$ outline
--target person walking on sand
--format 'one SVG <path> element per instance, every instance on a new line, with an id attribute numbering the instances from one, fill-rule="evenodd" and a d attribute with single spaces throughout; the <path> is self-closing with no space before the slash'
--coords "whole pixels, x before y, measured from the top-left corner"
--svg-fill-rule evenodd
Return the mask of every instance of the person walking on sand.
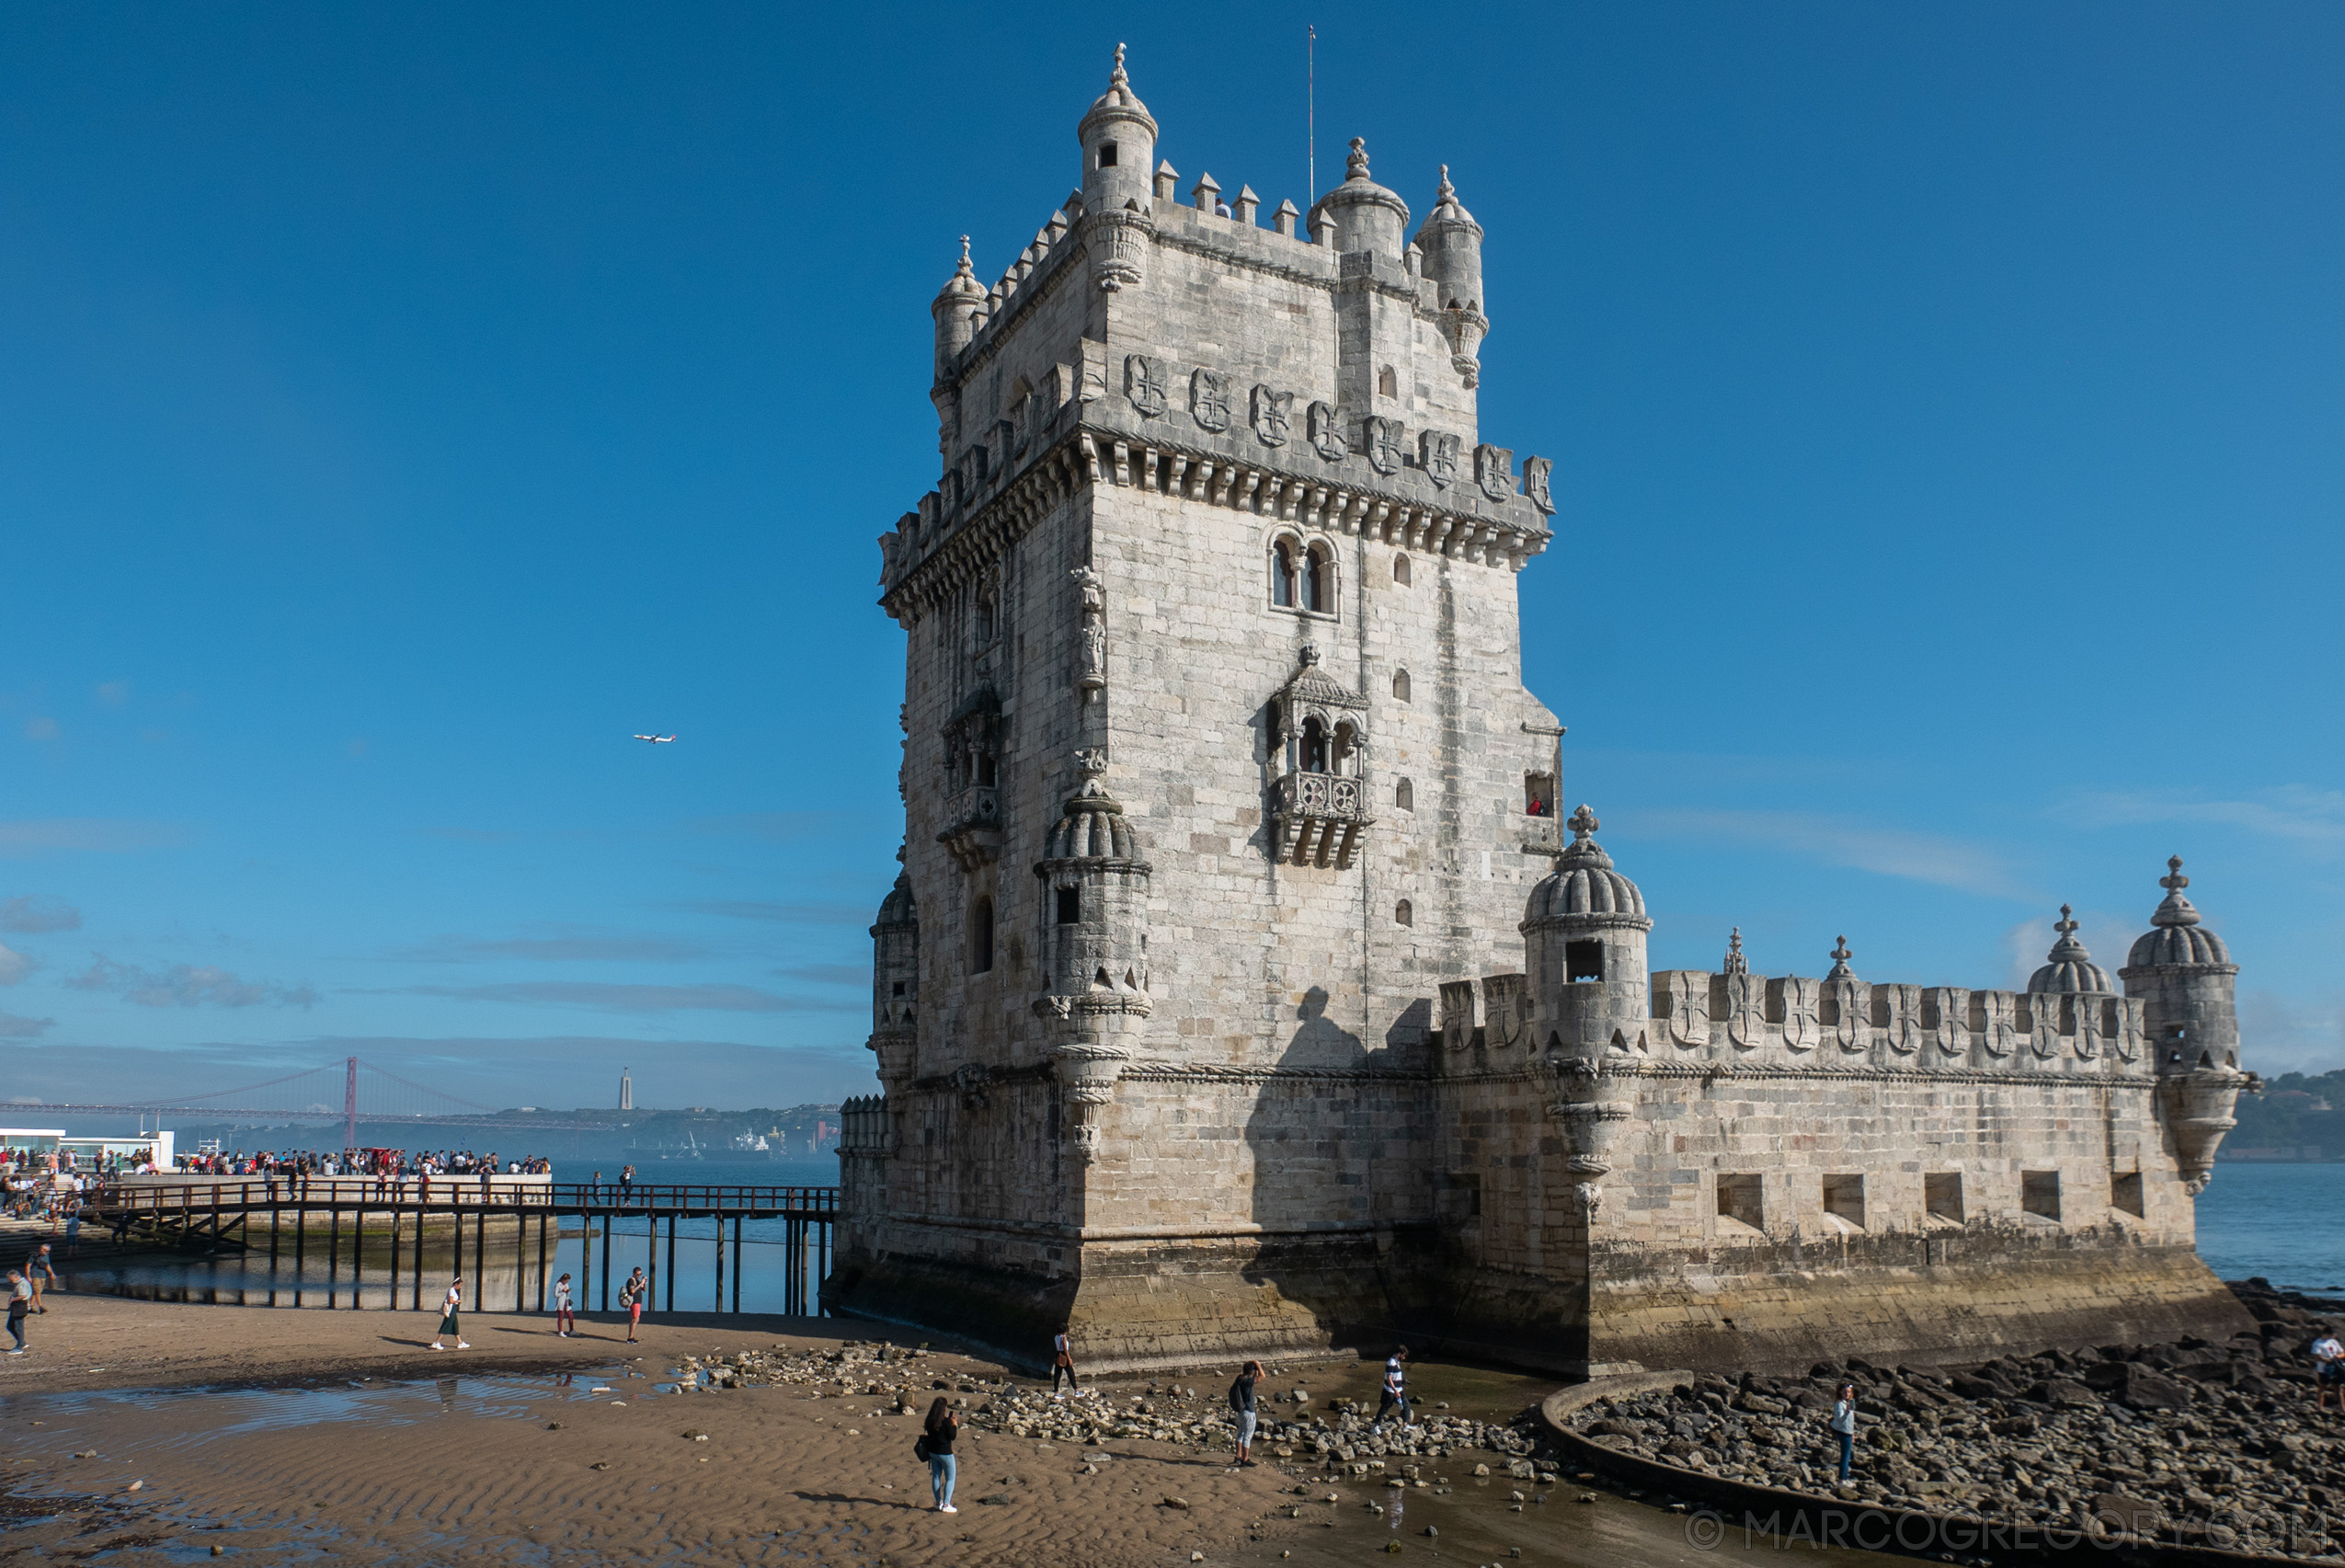
<path id="1" fill-rule="evenodd" d="M 1251 1360 L 1246 1363 L 1230 1387 L 1228 1397 L 1236 1419 L 1236 1462 L 1241 1466 L 1252 1466 L 1250 1448 L 1257 1428 L 1256 1387 L 1264 1373 L 1259 1360 Z"/>
<path id="2" fill-rule="evenodd" d="M 435 1350 L 446 1349 L 441 1339 L 452 1334 L 456 1337 L 456 1349 L 471 1348 L 462 1335 L 459 1324 L 459 1312 L 463 1303 L 463 1277 L 459 1274 L 453 1277 L 443 1300 L 443 1319 L 429 1347 Z"/>
<path id="3" fill-rule="evenodd" d="M 2328 1399 L 2333 1391 L 2338 1396 L 2339 1412 L 2345 1414 L 2345 1345 L 2340 1343 L 2329 1322 L 2317 1324 L 2316 1336 L 2307 1349 L 2315 1364 L 2316 1412 L 2326 1410 Z"/>
<path id="4" fill-rule="evenodd" d="M 573 1307 L 571 1276 L 566 1272 L 560 1276 L 555 1286 L 556 1334 L 560 1337 L 575 1337 L 576 1327 Z"/>
<path id="5" fill-rule="evenodd" d="M 1404 1427 L 1412 1422 L 1413 1415 L 1405 1390 L 1404 1364 L 1409 1356 L 1406 1345 L 1397 1345 L 1388 1358 L 1385 1368 L 1379 1408 L 1372 1430 L 1380 1434 L 1388 1413 L 1398 1408 Z"/>
<path id="6" fill-rule="evenodd" d="M 951 1502 L 958 1468 L 953 1444 L 959 1425 L 944 1397 L 940 1396 L 933 1401 L 924 1421 L 921 1452 L 930 1465 L 935 1511 L 946 1514 L 958 1513 Z"/>
<path id="7" fill-rule="evenodd" d="M 620 1299 L 622 1305 L 629 1311 L 629 1323 L 626 1343 L 637 1343 L 637 1329 L 641 1321 L 648 1283 L 641 1267 L 635 1267 L 623 1284 Z"/>
<path id="8" fill-rule="evenodd" d="M 47 1289 L 61 1283 L 54 1268 L 50 1242 L 41 1242 L 29 1259 L 27 1273 L 31 1293 L 30 1311 L 44 1315 L 47 1308 L 41 1299 Z"/>
<path id="9" fill-rule="evenodd" d="M 32 1292 L 30 1283 L 21 1272 L 12 1269 L 6 1275 L 8 1291 L 6 1327 L 15 1343 L 6 1355 L 15 1356 L 26 1355 L 25 1322 L 31 1309 Z"/>
<path id="10" fill-rule="evenodd" d="M 1054 1400 L 1064 1399 L 1059 1388 L 1059 1380 L 1063 1375 L 1069 1390 L 1080 1392 L 1071 1356 L 1070 1335 L 1063 1330 L 1053 1336 L 1053 1352 L 1051 1393 Z"/>
<path id="11" fill-rule="evenodd" d="M 1853 1461 L 1853 1445 L 1856 1429 L 1856 1390 L 1853 1382 L 1843 1381 L 1837 1389 L 1829 1423 L 1830 1430 L 1837 1435 L 1839 1447 L 1838 1481 L 1845 1485 L 1851 1480 Z"/>

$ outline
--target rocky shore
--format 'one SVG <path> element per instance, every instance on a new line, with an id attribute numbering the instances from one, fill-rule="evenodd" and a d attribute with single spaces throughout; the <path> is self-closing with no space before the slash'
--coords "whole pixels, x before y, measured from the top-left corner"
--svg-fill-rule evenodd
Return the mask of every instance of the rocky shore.
<path id="1" fill-rule="evenodd" d="M 685 1386 L 708 1391 L 762 1385 L 799 1385 L 813 1396 L 862 1403 L 875 1418 L 924 1413 L 932 1399 L 946 1397 L 967 1427 L 1076 1446 L 1139 1438 L 1207 1449 L 1230 1448 L 1234 1429 L 1223 1383 L 1161 1379 L 1138 1387 L 1089 1385 L 1065 1397 L 961 1375 L 932 1376 L 937 1359 L 929 1350 L 850 1341 L 835 1349 L 800 1352 L 749 1350 L 726 1358 L 682 1357 L 678 1368 Z M 1259 1389 L 1257 1449 L 1264 1458 L 1317 1462 L 1365 1477 L 1383 1459 L 1435 1459 L 1485 1451 L 1498 1459 L 1510 1475 L 1552 1483 L 1552 1466 L 1533 1461 L 1535 1441 L 1527 1421 L 1504 1425 L 1450 1415 L 1444 1404 L 1418 1410 L 1415 1423 L 1376 1430 L 1371 1410 L 1350 1399 L 1322 1400 L 1311 1392 L 1307 1372 Z"/>
<path id="2" fill-rule="evenodd" d="M 1680 1469 L 1759 1485 L 1985 1520 L 2137 1535 L 2309 1560 L 2345 1560 L 2345 1414 L 2316 1413 L 2309 1343 L 2321 1321 L 2345 1325 L 2345 1304 L 2279 1292 L 2259 1278 L 2232 1286 L 2259 1325 L 2220 1345 L 2199 1340 L 2004 1357 L 1956 1368 L 1877 1367 L 1859 1358 L 1816 1364 L 1805 1378 L 1704 1376 L 1656 1391 L 1595 1401 L 1575 1414 L 1572 1429 L 1596 1442 Z M 1860 1413 L 1854 1482 L 1838 1486 L 1836 1445 L 1825 1424 L 1837 1381 L 1855 1381 Z"/>

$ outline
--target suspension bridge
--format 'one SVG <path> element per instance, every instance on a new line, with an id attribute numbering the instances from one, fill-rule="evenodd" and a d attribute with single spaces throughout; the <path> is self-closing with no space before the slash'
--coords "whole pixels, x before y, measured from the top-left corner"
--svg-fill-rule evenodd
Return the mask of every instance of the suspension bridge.
<path id="1" fill-rule="evenodd" d="M 200 1116 L 226 1121 L 303 1120 L 343 1123 L 343 1148 L 356 1147 L 358 1123 L 413 1123 L 441 1127 L 492 1127 L 499 1128 L 576 1128 L 577 1120 L 505 1111 L 413 1081 L 351 1056 L 340 1061 L 249 1084 L 200 1093 L 108 1103 L 18 1103 L 7 1108 L 11 1113 Z"/>

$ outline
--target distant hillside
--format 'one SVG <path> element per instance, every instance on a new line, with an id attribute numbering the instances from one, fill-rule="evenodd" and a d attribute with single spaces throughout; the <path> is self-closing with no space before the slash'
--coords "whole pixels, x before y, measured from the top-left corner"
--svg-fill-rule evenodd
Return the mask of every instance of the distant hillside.
<path id="1" fill-rule="evenodd" d="M 2241 1094 L 2234 1113 L 2238 1124 L 2218 1150 L 2220 1160 L 2345 1160 L 2345 1069 L 2316 1076 L 2290 1072 L 2270 1082 L 2261 1094 Z"/>
<path id="2" fill-rule="evenodd" d="M 776 1148 L 808 1152 L 834 1148 L 840 1132 L 840 1105 L 833 1104 L 805 1104 L 784 1109 L 760 1107 L 736 1110 L 699 1107 L 622 1111 L 605 1108 L 566 1110 L 511 1108 L 498 1115 L 533 1124 L 569 1122 L 580 1131 L 612 1132 L 625 1129 L 636 1138 L 657 1143 L 683 1140 L 689 1135 L 696 1143 L 722 1145 L 747 1133 L 764 1138 Z"/>

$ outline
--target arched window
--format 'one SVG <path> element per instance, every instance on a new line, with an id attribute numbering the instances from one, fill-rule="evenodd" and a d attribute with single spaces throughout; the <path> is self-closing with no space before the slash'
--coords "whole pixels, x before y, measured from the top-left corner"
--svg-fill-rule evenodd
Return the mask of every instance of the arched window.
<path id="1" fill-rule="evenodd" d="M 1398 901 L 1395 908 L 1394 920 L 1397 925 L 1404 927 L 1413 926 L 1413 906 L 1410 900 L 1404 898 Z"/>
<path id="2" fill-rule="evenodd" d="M 1398 780 L 1395 788 L 1395 807 L 1403 810 L 1413 810 L 1413 783 L 1406 777 Z"/>
<path id="3" fill-rule="evenodd" d="M 968 944 L 968 967 L 971 973 L 986 973 L 993 967 L 995 933 L 994 906 L 990 896 L 980 896 L 972 905 L 969 916 Z"/>
<path id="4" fill-rule="evenodd" d="M 1329 613 L 1334 611 L 1334 579 L 1333 552 L 1323 542 L 1314 542 L 1308 549 L 1302 585 L 1302 608 L 1315 612 Z"/>
<path id="5" fill-rule="evenodd" d="M 1395 555 L 1392 570 L 1393 580 L 1397 585 L 1407 586 L 1412 582 L 1412 567 L 1410 559 L 1404 555 Z"/>
<path id="6" fill-rule="evenodd" d="M 1358 738 L 1356 729 L 1350 722 L 1338 724 L 1333 733 L 1328 772 L 1347 776 L 1356 773 Z"/>
<path id="7" fill-rule="evenodd" d="M 1395 670 L 1392 680 L 1392 695 L 1397 701 L 1407 702 L 1411 700 L 1411 681 L 1408 672 L 1404 670 Z"/>
<path id="8" fill-rule="evenodd" d="M 989 592 L 979 596 L 976 603 L 973 624 L 974 644 L 980 649 L 990 646 L 995 641 L 997 619 L 995 601 Z"/>
<path id="9" fill-rule="evenodd" d="M 1271 562 L 1271 602 L 1275 607 L 1297 608 L 1299 596 L 1298 562 L 1295 542 L 1282 537 L 1274 545 Z"/>
<path id="10" fill-rule="evenodd" d="M 1325 729 L 1320 718 L 1312 717 L 1305 720 L 1301 729 L 1299 761 L 1299 768 L 1301 772 L 1324 773 L 1328 771 L 1329 745 Z"/>
<path id="11" fill-rule="evenodd" d="M 1397 375 L 1394 367 L 1387 364 L 1378 371 L 1378 395 L 1389 397 L 1397 395 Z"/>

